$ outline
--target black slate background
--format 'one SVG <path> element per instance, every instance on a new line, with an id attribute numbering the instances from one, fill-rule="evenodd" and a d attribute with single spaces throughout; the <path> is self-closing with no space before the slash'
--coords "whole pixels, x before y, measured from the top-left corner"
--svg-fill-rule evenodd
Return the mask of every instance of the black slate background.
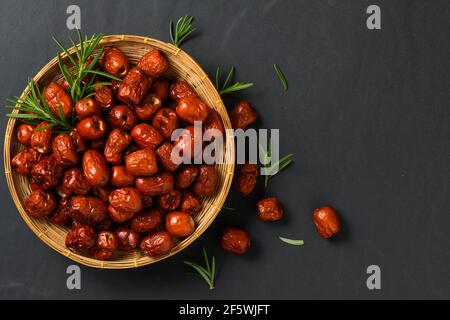
<path id="1" fill-rule="evenodd" d="M 168 41 L 167 22 L 187 13 L 196 17 L 195 25 L 200 31 L 182 47 L 200 62 L 209 74 L 213 75 L 217 65 L 225 66 L 236 65 L 238 79 L 255 81 L 254 88 L 226 100 L 229 106 L 237 98 L 249 98 L 261 116 L 259 127 L 281 128 L 281 153 L 295 153 L 296 164 L 272 180 L 265 194 L 278 196 L 286 208 L 286 220 L 275 224 L 263 223 L 257 220 L 254 205 L 257 196 L 245 199 L 232 192 L 227 205 L 238 208 L 237 212 L 223 212 L 209 230 L 193 245 L 181 253 L 156 265 L 125 271 L 82 269 L 82 291 L 66 290 L 66 267 L 73 263 L 44 245 L 24 224 L 14 206 L 2 174 L 0 185 L 1 212 L 0 235 L 0 298 L 78 298 L 203 299 L 408 298 L 450 298 L 450 251 L 449 247 L 450 203 L 449 91 L 450 75 L 450 6 L 448 1 L 340 1 L 336 0 L 254 1 L 225 0 L 221 1 L 1 1 L 0 19 L 0 100 L 18 94 L 25 88 L 27 77 L 33 75 L 55 55 L 56 47 L 49 37 L 53 34 L 64 40 L 68 32 L 65 25 L 67 5 L 75 3 L 82 7 L 82 32 L 93 33 L 147 35 Z M 329 202 L 339 209 L 345 224 L 344 233 L 335 242 L 319 239 L 311 220 L 312 209 Z M 202 245 L 215 254 L 219 270 L 216 290 L 210 292 L 201 280 L 184 274 L 183 258 L 197 258 Z M 245 227 L 253 237 L 253 248 L 247 256 L 239 257 L 221 252 L 217 240 L 221 229 L 229 224 Z M 370 292 L 366 287 L 366 267 L 372 264 L 380 265 L 382 272 L 382 290 Z M 366 28 L 366 7 L 375 3 L 382 8 L 382 30 L 370 31 Z M 279 63 L 291 84 L 289 92 L 283 93 L 272 68 L 272 63 Z M 277 239 L 278 235 L 305 239 L 305 247 L 287 246 Z M 4 133 L 6 120 L 2 109 L 1 128 Z"/>

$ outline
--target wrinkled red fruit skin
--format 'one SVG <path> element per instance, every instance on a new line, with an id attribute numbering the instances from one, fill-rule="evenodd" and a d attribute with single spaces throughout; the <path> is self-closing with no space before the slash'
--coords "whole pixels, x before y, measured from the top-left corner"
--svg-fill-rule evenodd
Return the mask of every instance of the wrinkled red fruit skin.
<path id="1" fill-rule="evenodd" d="M 142 177 L 136 178 L 135 183 L 137 189 L 141 191 L 144 195 L 151 196 L 156 196 L 164 194 L 171 191 L 173 189 L 174 181 L 173 175 L 167 171 L 163 171 L 159 173 L 149 177 Z"/>
<path id="2" fill-rule="evenodd" d="M 154 257 L 166 254 L 174 247 L 174 243 L 172 237 L 168 232 L 164 231 L 160 231 L 153 234 L 142 239 L 140 247 L 144 252 L 147 256 Z"/>
<path id="3" fill-rule="evenodd" d="M 280 202 L 279 202 L 277 198 L 273 197 L 269 197 L 260 200 L 257 202 L 257 206 L 259 218 L 263 221 L 277 221 L 281 219 L 282 219 L 284 212 Z"/>
<path id="4" fill-rule="evenodd" d="M 127 75 L 120 84 L 118 94 L 119 99 L 125 103 L 131 105 L 138 105 L 142 100 L 148 91 L 152 83 L 153 78 L 147 75 L 140 68 L 136 67 L 129 71 Z"/>
<path id="5" fill-rule="evenodd" d="M 233 129 L 244 129 L 256 121 L 257 117 L 257 113 L 256 112 L 247 101 L 242 101 L 235 104 L 230 114 L 230 119 Z"/>
<path id="6" fill-rule="evenodd" d="M 236 254 L 241 255 L 247 252 L 250 247 L 251 242 L 248 234 L 244 230 L 236 228 L 228 228 L 223 231 L 221 242 L 221 247 L 225 250 Z"/>
<path id="7" fill-rule="evenodd" d="M 77 253 L 90 248 L 95 244 L 97 235 L 94 230 L 91 226 L 84 225 L 80 225 L 73 227 L 67 234 L 65 242 L 66 247 L 70 250 Z"/>

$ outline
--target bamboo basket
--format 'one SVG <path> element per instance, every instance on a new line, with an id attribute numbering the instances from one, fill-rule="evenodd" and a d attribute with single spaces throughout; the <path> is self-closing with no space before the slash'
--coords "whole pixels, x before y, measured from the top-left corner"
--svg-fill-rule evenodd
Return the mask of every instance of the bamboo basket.
<path id="1" fill-rule="evenodd" d="M 20 214 L 25 222 L 30 228 L 42 241 L 55 250 L 76 262 L 90 267 L 110 269 L 124 269 L 138 267 L 154 263 L 167 258 L 179 252 L 190 245 L 209 227 L 220 211 L 229 191 L 234 173 L 235 151 L 233 137 L 228 131 L 224 143 L 224 159 L 223 164 L 216 164 L 216 168 L 219 174 L 219 182 L 215 195 L 207 198 L 202 199 L 203 209 L 193 218 L 196 222 L 196 230 L 192 235 L 178 242 L 174 248 L 168 254 L 153 258 L 144 255 L 140 249 L 130 253 L 117 251 L 111 259 L 106 261 L 100 261 L 88 256 L 73 253 L 65 247 L 65 238 L 69 227 L 63 227 L 53 224 L 45 218 L 35 219 L 28 216 L 24 209 L 25 198 L 31 191 L 29 179 L 20 175 L 11 169 L 11 156 L 24 148 L 16 139 L 16 132 L 20 121 L 9 119 L 6 130 L 4 145 L 4 159 L 6 179 L 11 195 Z M 225 129 L 232 129 L 225 106 L 214 86 L 206 74 L 196 61 L 180 49 L 172 45 L 148 37 L 129 35 L 110 35 L 104 37 L 101 43 L 104 47 L 115 46 L 122 50 L 127 56 L 132 64 L 136 64 L 142 56 L 152 48 L 158 48 L 165 53 L 170 63 L 167 77 L 173 80 L 183 80 L 188 82 L 208 105 L 219 113 L 222 119 Z M 55 56 L 33 79 L 41 89 L 52 81 L 59 81 L 62 77 Z M 22 93 L 21 98 L 24 98 L 28 93 L 28 86 Z M 73 54 L 75 48 L 71 48 L 68 53 Z M 67 61 L 68 57 L 62 56 Z"/>

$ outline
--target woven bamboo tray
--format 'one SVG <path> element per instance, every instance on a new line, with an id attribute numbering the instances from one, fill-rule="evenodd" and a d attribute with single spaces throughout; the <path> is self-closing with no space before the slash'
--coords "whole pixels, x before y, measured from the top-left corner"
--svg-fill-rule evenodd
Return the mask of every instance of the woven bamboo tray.
<path id="1" fill-rule="evenodd" d="M 54 225 L 45 218 L 38 219 L 30 218 L 24 210 L 25 197 L 31 192 L 29 179 L 18 174 L 11 168 L 11 157 L 24 147 L 16 140 L 16 132 L 20 121 L 9 119 L 6 130 L 4 145 L 4 159 L 6 179 L 11 195 L 20 214 L 25 222 L 36 235 L 45 243 L 56 251 L 81 264 L 91 267 L 113 269 L 124 269 L 138 267 L 154 263 L 174 255 L 187 247 L 205 231 L 217 216 L 221 209 L 229 191 L 234 173 L 235 152 L 233 135 L 227 133 L 224 145 L 224 159 L 223 164 L 217 164 L 216 168 L 219 174 L 219 182 L 215 195 L 202 200 L 203 206 L 201 211 L 194 218 L 196 222 L 196 230 L 192 235 L 177 243 L 170 253 L 159 257 L 153 258 L 146 256 L 139 250 L 129 253 L 118 251 L 109 261 L 100 261 L 87 256 L 72 253 L 65 246 L 65 239 L 68 228 Z M 172 45 L 151 38 L 131 35 L 111 35 L 104 37 L 101 43 L 104 47 L 113 46 L 120 48 L 127 56 L 132 64 L 136 64 L 142 56 L 152 48 L 158 48 L 164 52 L 170 61 L 170 68 L 167 73 L 167 77 L 173 80 L 182 79 L 188 82 L 208 105 L 219 113 L 222 119 L 225 129 L 231 129 L 230 121 L 225 107 L 216 89 L 206 74 L 196 61 L 180 49 Z M 56 58 L 53 58 L 33 79 L 41 89 L 52 81 L 56 81 L 62 79 Z M 28 93 L 28 86 L 22 93 L 21 98 L 24 98 Z M 74 47 L 68 51 L 73 55 Z M 63 56 L 67 62 L 67 57 Z"/>

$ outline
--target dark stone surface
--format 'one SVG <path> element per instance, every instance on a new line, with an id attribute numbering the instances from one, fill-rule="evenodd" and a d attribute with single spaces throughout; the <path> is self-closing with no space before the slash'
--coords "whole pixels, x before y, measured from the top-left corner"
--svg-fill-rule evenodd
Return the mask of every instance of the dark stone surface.
<path id="1" fill-rule="evenodd" d="M 223 212 L 214 224 L 194 245 L 172 258 L 152 266 L 124 271 L 93 270 L 82 266 L 82 291 L 66 290 L 66 267 L 73 263 L 43 244 L 26 226 L 16 211 L 2 174 L 0 194 L 2 204 L 0 230 L 0 298 L 81 298 L 208 299 L 399 298 L 450 298 L 450 253 L 449 246 L 450 168 L 449 53 L 450 7 L 448 1 L 340 1 L 336 0 L 253 1 L 1 1 L 0 28 L 0 99 L 21 93 L 28 78 L 33 75 L 54 56 L 57 49 L 50 35 L 65 39 L 68 32 L 65 25 L 67 4 L 78 3 L 82 8 L 82 32 L 92 33 L 148 35 L 168 41 L 167 22 L 187 13 L 196 17 L 195 25 L 200 30 L 183 48 L 200 62 L 211 76 L 217 66 L 237 66 L 238 79 L 255 81 L 254 88 L 226 100 L 229 106 L 237 98 L 249 98 L 261 116 L 260 127 L 281 129 L 281 153 L 295 153 L 295 165 L 272 180 L 265 194 L 279 196 L 286 210 L 286 219 L 279 223 L 263 223 L 257 219 L 255 208 L 256 195 L 245 199 L 232 192 L 227 205 L 238 208 L 237 212 Z M 328 202 L 338 208 L 345 223 L 345 231 L 337 241 L 325 241 L 319 238 L 311 222 L 312 209 Z M 182 259 L 199 257 L 201 245 L 216 255 L 219 272 L 215 291 L 210 292 L 202 280 L 186 275 Z M 229 225 L 245 226 L 253 237 L 253 248 L 246 257 L 237 257 L 220 251 L 217 239 L 222 228 Z M 382 290 L 370 292 L 366 287 L 366 267 L 372 264 L 380 265 L 382 272 Z M 366 9 L 369 4 L 379 4 L 382 10 L 382 30 L 370 31 L 366 28 Z M 290 83 L 289 93 L 283 92 L 273 71 L 272 63 L 279 63 Z M 287 246 L 277 239 L 278 235 L 305 240 L 305 247 Z M 3 133 L 7 121 L 2 114 L 1 127 Z"/>

